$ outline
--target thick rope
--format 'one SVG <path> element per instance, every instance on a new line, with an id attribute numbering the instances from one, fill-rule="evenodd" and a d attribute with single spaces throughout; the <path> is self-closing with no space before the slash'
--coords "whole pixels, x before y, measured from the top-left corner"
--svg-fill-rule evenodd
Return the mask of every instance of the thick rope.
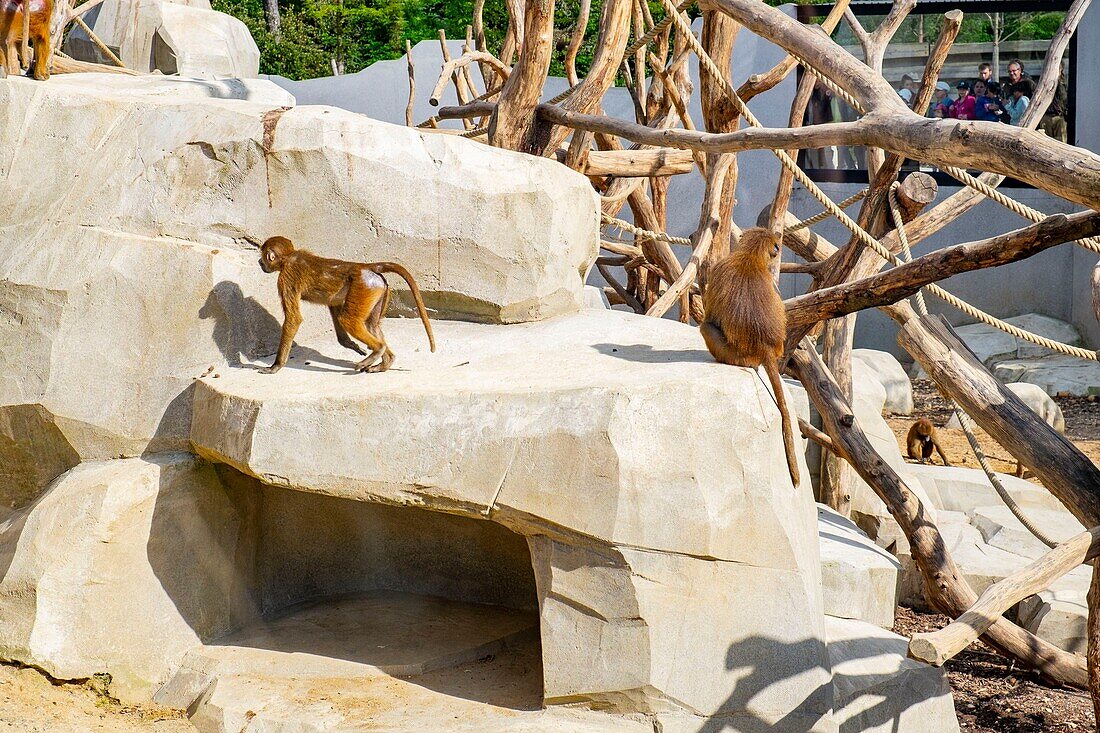
<path id="1" fill-rule="evenodd" d="M 462 133 L 459 137 L 468 138 L 472 138 L 480 136 L 486 134 L 489 130 L 488 126 L 485 126 L 472 129 Z"/>
<path id="2" fill-rule="evenodd" d="M 961 168 L 948 166 L 941 169 L 966 185 L 998 203 L 1024 218 L 1036 223 L 1045 219 L 1048 215 L 1008 197 L 996 189 L 988 185 Z M 1100 254 L 1100 238 L 1092 237 L 1074 241 L 1076 244 L 1095 253 Z"/>
<path id="3" fill-rule="evenodd" d="M 819 223 L 832 216 L 831 211 L 825 210 L 816 215 L 785 228 L 784 232 L 789 233 L 797 231 Z M 843 209 L 866 197 L 870 188 L 865 188 L 839 203 L 838 207 Z"/>
<path id="4" fill-rule="evenodd" d="M 969 415 L 953 400 L 949 399 L 955 415 L 959 421 L 969 444 L 987 478 L 1003 502 L 1022 525 L 1034 536 L 1050 548 L 1056 547 L 1057 543 L 1053 541 L 1035 525 L 1005 488 L 993 470 L 975 435 L 973 422 Z M 889 190 L 889 204 L 891 215 L 901 243 L 905 261 L 912 261 L 911 251 L 896 193 L 901 184 L 895 181 Z M 925 317 L 928 313 L 922 291 L 918 290 L 915 296 L 916 308 L 919 314 Z"/>
<path id="5" fill-rule="evenodd" d="M 615 218 L 601 212 L 601 226 L 612 226 L 631 233 L 639 237 L 658 240 L 674 244 L 691 245 L 691 240 L 686 238 L 672 236 L 665 233 L 643 229 L 623 220 Z"/>

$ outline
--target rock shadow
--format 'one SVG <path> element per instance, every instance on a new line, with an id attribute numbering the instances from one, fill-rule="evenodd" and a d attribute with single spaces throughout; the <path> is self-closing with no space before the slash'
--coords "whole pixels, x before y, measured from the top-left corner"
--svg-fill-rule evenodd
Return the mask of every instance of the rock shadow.
<path id="1" fill-rule="evenodd" d="M 905 672 L 854 674 L 835 672 L 832 657 L 841 656 L 835 666 L 880 657 L 884 652 L 884 639 L 874 637 L 854 638 L 835 641 L 827 646 L 835 648 L 830 653 L 821 639 L 807 639 L 791 642 L 763 636 L 754 636 L 731 644 L 726 654 L 726 669 L 739 674 L 739 681 L 721 708 L 733 712 L 708 719 L 696 733 L 719 733 L 730 729 L 743 733 L 769 733 L 773 731 L 792 733 L 807 733 L 820 723 L 823 716 L 839 702 L 847 709 L 857 708 L 858 730 L 882 729 L 901 730 L 901 715 L 911 707 L 945 694 L 950 695 L 945 676 L 943 686 L 913 684 Z M 796 678 L 816 670 L 831 674 L 832 684 L 825 683 L 804 690 L 802 700 L 780 719 L 774 720 L 754 712 L 761 707 L 755 698 L 777 685 L 791 689 Z M 860 706 L 857 697 L 847 698 L 844 691 L 866 690 L 865 697 L 876 700 L 872 706 Z M 891 687 L 905 691 L 906 705 L 902 707 L 897 695 L 890 695 Z M 904 646 L 894 650 L 904 657 Z M 822 658 L 828 660 L 828 666 L 821 663 Z"/>

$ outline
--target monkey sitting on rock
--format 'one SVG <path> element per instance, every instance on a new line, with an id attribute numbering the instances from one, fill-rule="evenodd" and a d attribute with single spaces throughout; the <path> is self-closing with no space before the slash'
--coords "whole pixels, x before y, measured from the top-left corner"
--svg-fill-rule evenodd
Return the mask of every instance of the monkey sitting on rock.
<path id="1" fill-rule="evenodd" d="M 909 429 L 906 440 L 907 452 L 910 459 L 918 460 L 923 464 L 926 460 L 930 461 L 934 449 L 938 453 L 945 466 L 951 465 L 940 443 L 933 423 L 926 418 L 919 418 Z"/>
<path id="2" fill-rule="evenodd" d="M 780 252 L 780 240 L 768 229 L 757 227 L 745 230 L 740 237 L 736 249 L 709 269 L 703 297 L 704 319 L 700 326 L 701 333 L 710 353 L 721 363 L 755 369 L 763 365 L 768 377 L 780 412 L 785 453 L 789 471 L 793 483 L 797 488 L 800 482 L 792 431 L 792 422 L 780 379 L 778 362 L 783 353 L 786 335 L 785 307 L 775 285 L 770 266 Z"/>
<path id="3" fill-rule="evenodd" d="M 279 272 L 278 287 L 284 318 L 278 354 L 273 364 L 260 370 L 263 374 L 274 374 L 287 363 L 293 340 L 301 323 L 300 300 L 328 306 L 339 344 L 366 357 L 356 365 L 356 371 L 381 372 L 388 370 L 395 358 L 381 332 L 381 321 L 390 300 L 390 289 L 382 273 L 392 272 L 400 275 L 408 284 L 427 334 L 431 350 L 435 351 L 434 335 L 417 284 L 410 273 L 401 265 L 389 262 L 373 263 L 357 263 L 319 257 L 305 250 L 296 249 L 291 241 L 285 237 L 275 236 L 266 240 L 261 247 L 260 265 L 265 273 Z M 365 343 L 371 350 L 369 356 L 352 338 Z"/>

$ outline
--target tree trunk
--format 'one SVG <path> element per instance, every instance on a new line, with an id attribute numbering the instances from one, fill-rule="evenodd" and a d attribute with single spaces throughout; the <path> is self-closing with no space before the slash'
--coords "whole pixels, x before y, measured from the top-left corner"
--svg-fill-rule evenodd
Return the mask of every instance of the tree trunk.
<path id="1" fill-rule="evenodd" d="M 268 32 L 273 35 L 276 39 L 281 39 L 281 18 L 278 0 L 264 0 L 264 14 Z"/>

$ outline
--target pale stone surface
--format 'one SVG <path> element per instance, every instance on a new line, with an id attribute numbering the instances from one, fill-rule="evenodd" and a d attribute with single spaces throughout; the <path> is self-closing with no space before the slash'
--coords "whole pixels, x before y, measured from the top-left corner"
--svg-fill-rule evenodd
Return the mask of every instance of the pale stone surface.
<path id="1" fill-rule="evenodd" d="M 17 479 L 0 488 L 0 505 L 23 506 L 47 481 L 79 461 L 187 448 L 192 380 L 209 369 L 274 352 L 280 315 L 274 277 L 261 274 L 250 240 L 283 233 L 326 254 L 357 260 L 399 260 L 415 273 L 431 306 L 468 318 L 527 321 L 581 308 L 582 273 L 597 251 L 596 197 L 587 181 L 557 163 L 441 136 L 432 136 L 325 108 L 281 108 L 291 101 L 268 82 L 252 81 L 226 94 L 260 94 L 263 104 L 213 98 L 223 84 L 94 74 L 56 76 L 46 83 L 13 78 L 0 82 L 0 213 L 9 223 L 0 252 L 0 311 L 16 315 L 0 320 L 0 339 L 22 347 L 0 353 L 0 475 Z M 328 315 L 309 308 L 301 336 L 332 332 Z M 37 184 L 44 168 L 67 186 L 42 189 Z"/>
<path id="2" fill-rule="evenodd" d="M 834 714 L 841 733 L 900 733 L 904 731 L 936 733 L 947 733 L 960 730 L 945 671 L 906 658 L 908 642 L 905 638 L 867 623 L 829 618 L 826 622 L 829 655 L 834 679 Z"/>
<path id="3" fill-rule="evenodd" d="M 912 383 L 907 373 L 898 360 L 891 353 L 870 349 L 853 349 L 852 353 L 853 361 L 861 361 L 873 371 L 886 392 L 884 409 L 897 414 L 911 414 L 913 406 Z"/>
<path id="4" fill-rule="evenodd" d="M 99 38 L 114 51 L 127 68 L 143 72 L 159 71 L 165 74 L 211 78 L 215 77 L 252 78 L 258 76 L 260 51 L 243 22 L 232 16 L 212 10 L 208 0 L 106 0 L 86 15 L 85 20 Z M 64 48 L 68 54 L 80 60 L 111 64 L 83 30 L 77 26 L 67 37 Z"/>
<path id="5" fill-rule="evenodd" d="M 191 721 L 200 733 L 237 733 L 248 728 L 269 733 L 363 733 L 382 730 L 415 732 L 437 730 L 500 733 L 515 731 L 549 733 L 566 730 L 584 733 L 651 733 L 652 726 L 647 719 L 555 705 L 542 710 L 537 637 L 533 634 L 514 639 L 495 656 L 402 679 L 386 676 L 362 660 L 319 656 L 284 648 L 213 645 L 190 653 L 157 699 L 164 704 L 191 709 Z"/>
<path id="6" fill-rule="evenodd" d="M 863 399 L 870 405 L 877 408 L 879 413 L 883 413 L 888 397 L 887 391 L 874 367 L 868 361 L 852 359 L 852 381 L 853 393 L 856 399 Z"/>
<path id="7" fill-rule="evenodd" d="M 1030 409 L 1038 415 L 1041 419 L 1060 433 L 1065 433 L 1065 422 L 1061 409 L 1042 388 L 1036 385 L 1022 382 L 1015 382 L 1004 385 L 1010 390 Z M 961 429 L 961 424 L 956 416 L 952 415 L 945 426 L 949 428 Z"/>
<path id="8" fill-rule="evenodd" d="M 959 336 L 978 357 L 982 361 L 988 365 L 1009 358 L 1028 358 L 1051 355 L 1055 352 L 1015 337 L 991 326 L 981 323 L 970 324 L 955 329 Z M 1008 323 L 1046 338 L 1066 344 L 1078 346 L 1082 345 L 1081 335 L 1072 324 L 1037 313 L 1031 313 L 1004 319 Z"/>
<path id="9" fill-rule="evenodd" d="M 900 565 L 892 555 L 875 544 L 850 520 L 823 505 L 818 504 L 818 527 L 821 561 L 822 591 L 825 614 L 834 617 L 859 620 L 889 629 L 893 626 L 896 603 L 896 589 Z"/>
<path id="10" fill-rule="evenodd" d="M 816 664 L 801 671 L 820 633 L 822 614 L 813 504 L 807 490 L 794 491 L 787 476 L 776 407 L 759 374 L 714 363 L 694 327 L 609 311 L 588 311 L 537 323 L 496 327 L 450 322 L 438 323 L 439 352 L 427 354 L 416 321 L 396 321 L 386 326 L 403 368 L 378 375 L 350 375 L 340 353 L 322 345 L 335 359 L 296 360 L 273 377 L 242 367 L 199 383 L 191 441 L 202 454 L 272 483 L 364 501 L 407 504 L 491 518 L 529 536 L 540 598 L 545 694 L 548 703 L 583 701 L 622 712 L 685 713 L 692 716 L 735 715 L 746 705 L 765 719 L 778 720 L 803 701 L 802 688 L 823 686 L 824 702 L 810 704 L 798 714 L 812 720 L 828 714 L 828 680 L 821 643 Z M 731 645 L 747 665 L 768 660 L 773 676 L 753 697 L 730 695 L 739 672 L 727 667 Z"/>
<path id="11" fill-rule="evenodd" d="M 60 679 L 85 678 L 103 671 L 112 675 L 112 693 L 125 701 L 148 699 L 188 651 L 198 647 L 202 639 L 221 634 L 255 614 L 247 589 L 232 564 L 241 529 L 235 507 L 210 466 L 187 454 L 163 455 L 156 458 L 85 463 L 61 477 L 41 500 L 0 525 L 0 657 L 33 665 Z"/>
<path id="12" fill-rule="evenodd" d="M 606 296 L 601 289 L 593 286 L 585 285 L 583 293 L 583 307 L 591 309 L 602 310 L 610 310 L 611 306 Z"/>
<path id="13" fill-rule="evenodd" d="M 614 311 L 589 311 L 531 324 L 491 327 L 455 322 L 437 322 L 438 352 L 428 354 L 419 322 L 393 318 L 385 325 L 400 366 L 380 375 L 351 374 L 351 359 L 327 341 L 316 344 L 322 356 L 295 357 L 278 375 L 260 375 L 248 363 L 198 381 L 191 440 L 201 454 L 272 483 L 356 499 L 402 504 L 414 501 L 431 508 L 477 515 L 485 513 L 506 524 L 545 523 L 612 543 L 816 573 L 815 513 L 807 490 L 795 492 L 787 475 L 778 412 L 761 374 L 713 362 L 694 327 Z"/>
<path id="14" fill-rule="evenodd" d="M 1085 654 L 1087 650 L 1087 622 L 1088 616 L 1087 595 L 1088 583 L 1076 587 L 1066 587 L 1045 590 L 1019 603 L 1019 623 L 1025 628 L 1065 650 Z"/>
<path id="15" fill-rule="evenodd" d="M 1033 560 L 1046 553 L 1050 549 L 1027 530 L 1003 503 L 976 508 L 970 513 L 971 523 L 981 532 L 986 544 Z M 1083 527 L 1077 519 L 1065 509 L 1050 509 L 1028 506 L 1022 508 L 1025 516 L 1042 532 L 1054 542 L 1060 543 L 1084 531 Z"/>
<path id="16" fill-rule="evenodd" d="M 1005 360 L 995 364 L 992 370 L 994 375 L 1003 382 L 1028 382 L 1038 386 L 1049 395 L 1067 394 L 1077 396 L 1100 394 L 1100 364 L 1071 356 L 1057 355 L 1039 358 Z"/>
<path id="17" fill-rule="evenodd" d="M 909 464 L 907 469 L 926 482 L 935 485 L 938 498 L 937 508 L 958 512 L 971 512 L 975 507 L 1002 504 L 1001 499 L 982 470 L 923 464 Z M 1028 481 L 1007 474 L 997 473 L 999 480 L 1016 502 L 1024 506 L 1032 506 L 1057 510 L 1063 508 L 1060 502 L 1044 488 Z"/>

